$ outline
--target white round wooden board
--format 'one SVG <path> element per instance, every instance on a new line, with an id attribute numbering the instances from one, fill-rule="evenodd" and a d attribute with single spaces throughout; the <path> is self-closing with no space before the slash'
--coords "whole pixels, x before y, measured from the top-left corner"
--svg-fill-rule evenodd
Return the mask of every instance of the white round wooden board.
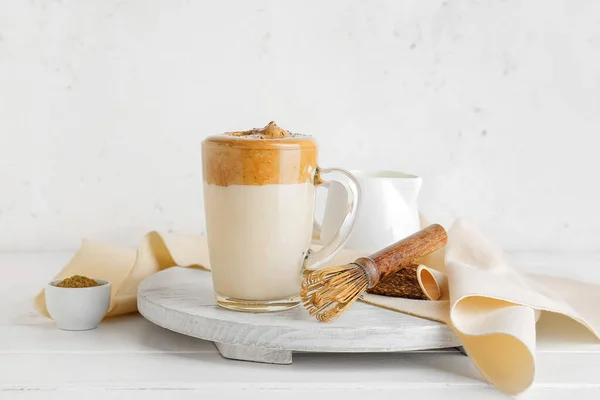
<path id="1" fill-rule="evenodd" d="M 311 352 L 390 352 L 445 348 L 461 346 L 459 340 L 449 328 L 443 324 L 411 316 L 358 302 L 337 320 L 329 323 L 320 323 L 310 316 L 302 306 L 286 311 L 274 313 L 246 313 L 227 310 L 218 306 L 213 295 L 211 275 L 206 271 L 189 268 L 173 267 L 153 275 L 143 281 L 138 288 L 138 310 L 145 318 L 159 326 L 185 335 L 213 341 L 224 357 L 235 359 L 283 364 L 291 363 L 292 351 Z"/>

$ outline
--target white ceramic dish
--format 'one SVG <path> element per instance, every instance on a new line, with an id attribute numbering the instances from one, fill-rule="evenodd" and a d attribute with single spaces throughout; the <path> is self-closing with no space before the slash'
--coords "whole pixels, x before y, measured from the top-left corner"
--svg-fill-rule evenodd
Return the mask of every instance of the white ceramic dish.
<path id="1" fill-rule="evenodd" d="M 107 280 L 94 279 L 100 286 L 84 288 L 64 288 L 56 286 L 62 279 L 50 282 L 46 287 L 45 292 L 46 304 L 49 314 L 55 321 L 59 329 L 75 331 L 88 330 L 95 329 L 99 324 L 108 311 L 110 302 L 111 284 Z"/>

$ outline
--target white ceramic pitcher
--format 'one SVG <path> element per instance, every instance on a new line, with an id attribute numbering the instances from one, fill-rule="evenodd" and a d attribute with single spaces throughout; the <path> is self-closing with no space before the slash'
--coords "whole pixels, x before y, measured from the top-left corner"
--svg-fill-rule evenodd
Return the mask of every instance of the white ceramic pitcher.
<path id="1" fill-rule="evenodd" d="M 422 184 L 422 177 L 395 171 L 351 171 L 357 179 L 362 189 L 362 201 L 360 213 L 354 229 L 347 242 L 345 248 L 363 250 L 372 252 L 383 248 L 419 230 L 420 226 L 417 198 Z M 345 209 L 347 202 L 347 192 L 343 186 L 335 182 L 329 187 L 323 223 L 314 227 L 320 243 L 327 243 L 339 228 L 347 213 Z"/>

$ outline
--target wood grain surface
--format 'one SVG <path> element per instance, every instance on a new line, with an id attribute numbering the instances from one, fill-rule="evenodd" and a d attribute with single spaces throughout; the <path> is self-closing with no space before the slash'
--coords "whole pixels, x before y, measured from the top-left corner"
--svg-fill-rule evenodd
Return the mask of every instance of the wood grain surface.
<path id="1" fill-rule="evenodd" d="M 213 294 L 210 273 L 200 270 L 174 267 L 160 272 L 146 279 L 140 286 L 138 292 L 138 307 L 141 314 L 152 322 L 162 327 L 190 336 L 230 345 L 290 351 L 317 352 L 383 352 L 446 348 L 461 345 L 450 328 L 442 324 L 361 303 L 356 304 L 337 321 L 327 324 L 318 323 L 301 306 L 289 311 L 273 313 L 244 313 L 227 310 L 217 306 Z M 232 348 L 228 355 L 235 354 Z"/>
<path id="2" fill-rule="evenodd" d="M 433 224 L 367 257 L 362 257 L 355 261 L 364 268 L 368 275 L 370 288 L 374 287 L 380 280 L 423 257 L 430 254 L 446 245 L 448 238 L 445 230 L 441 225 Z"/>
<path id="3" fill-rule="evenodd" d="M 137 314 L 108 319 L 95 330 L 83 332 L 59 331 L 52 320 L 43 317 L 33 309 L 31 298 L 73 255 L 73 251 L 0 253 L 0 295 L 0 400 L 190 400 L 195 399 L 246 400 L 365 399 L 409 398 L 457 400 L 501 400 L 509 397 L 490 387 L 468 358 L 453 349 L 409 352 L 363 353 L 294 353 L 294 363 L 286 366 L 234 361 L 223 358 L 211 342 L 179 334 L 155 325 Z M 584 328 L 547 313 L 538 324 L 536 383 L 522 398 L 530 400 L 568 399 L 598 400 L 600 391 L 600 345 Z M 586 280 L 600 283 L 600 252 L 526 252 L 507 255 L 515 267 L 527 272 L 535 272 Z"/>

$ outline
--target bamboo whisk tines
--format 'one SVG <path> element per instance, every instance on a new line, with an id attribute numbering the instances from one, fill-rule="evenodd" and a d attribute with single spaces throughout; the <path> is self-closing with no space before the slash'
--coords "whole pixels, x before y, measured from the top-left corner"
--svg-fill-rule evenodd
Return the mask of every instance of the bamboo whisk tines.
<path id="1" fill-rule="evenodd" d="M 304 306 L 312 316 L 323 322 L 329 322 L 343 314 L 368 288 L 372 288 L 383 278 L 444 246 L 447 241 L 447 234 L 442 226 L 435 224 L 427 227 L 367 257 L 358 258 L 354 263 L 340 266 L 329 267 L 313 271 L 304 277 L 300 293 Z"/>
<path id="2" fill-rule="evenodd" d="M 313 272 L 303 281 L 301 291 L 301 296 L 304 306 L 308 311 L 310 315 L 315 316 L 320 322 L 327 322 L 332 320 L 342 313 L 358 299 L 367 288 L 369 283 L 367 273 L 358 264 L 352 264 L 348 265 L 324 268 Z"/>

